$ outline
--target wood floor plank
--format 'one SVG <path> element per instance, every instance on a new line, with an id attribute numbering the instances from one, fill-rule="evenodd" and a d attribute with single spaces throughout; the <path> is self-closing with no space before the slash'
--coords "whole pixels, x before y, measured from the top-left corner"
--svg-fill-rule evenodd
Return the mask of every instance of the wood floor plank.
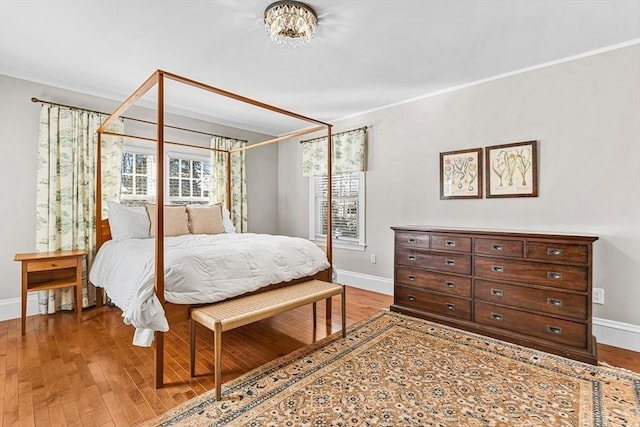
<path id="1" fill-rule="evenodd" d="M 196 335 L 197 341 L 196 378 L 189 378 L 189 322 L 176 323 L 165 336 L 165 387 L 155 390 L 153 349 L 132 346 L 133 328 L 123 324 L 120 310 L 107 307 L 85 310 L 83 323 L 76 323 L 74 312 L 30 316 L 27 320 L 26 336 L 21 336 L 19 319 L 0 322 L 0 426 L 36 425 L 129 426 L 152 418 L 191 398 L 214 388 L 212 333 L 200 327 Z M 223 338 L 223 381 L 229 381 L 263 364 L 325 337 L 341 328 L 340 297 L 334 297 L 332 327 L 328 332 L 323 318 L 324 301 L 318 303 L 318 327 L 314 336 L 310 307 L 303 307 L 224 333 Z M 389 307 L 393 297 L 347 287 L 347 324 L 351 325 Z M 599 345 L 599 359 L 609 364 L 640 372 L 640 353 Z"/>

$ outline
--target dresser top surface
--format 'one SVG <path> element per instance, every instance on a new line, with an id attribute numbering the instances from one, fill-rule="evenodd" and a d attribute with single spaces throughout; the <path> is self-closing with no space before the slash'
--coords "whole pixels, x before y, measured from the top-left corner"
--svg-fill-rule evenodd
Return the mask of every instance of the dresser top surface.
<path id="1" fill-rule="evenodd" d="M 527 238 L 569 240 L 573 240 L 585 242 L 593 242 L 599 239 L 597 236 L 582 234 L 575 234 L 555 232 L 521 231 L 507 230 L 460 228 L 456 228 L 437 226 L 413 225 L 408 225 L 404 226 L 393 226 L 390 228 L 396 232 L 400 231 L 417 232 L 429 232 L 445 234 L 467 235 L 472 237 L 497 236 L 517 238 Z"/>

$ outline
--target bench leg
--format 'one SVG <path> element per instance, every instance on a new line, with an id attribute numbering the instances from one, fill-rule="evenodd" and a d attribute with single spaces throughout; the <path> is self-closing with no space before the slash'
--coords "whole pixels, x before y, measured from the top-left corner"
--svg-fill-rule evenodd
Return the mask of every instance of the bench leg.
<path id="1" fill-rule="evenodd" d="M 317 328 L 317 303 L 315 302 L 312 303 L 313 311 L 313 325 L 314 335 Z"/>
<path id="2" fill-rule="evenodd" d="M 221 362 L 222 328 L 221 324 L 217 321 L 214 326 L 214 339 L 215 367 L 215 381 L 216 387 L 215 396 L 217 401 L 221 401 Z"/>
<path id="3" fill-rule="evenodd" d="M 190 376 L 193 377 L 195 376 L 195 363 L 196 341 L 196 325 L 194 320 L 190 318 Z"/>
<path id="4" fill-rule="evenodd" d="M 326 299 L 326 312 L 325 316 L 326 320 L 326 325 L 329 332 L 330 333 L 332 325 L 332 298 L 330 297 Z"/>

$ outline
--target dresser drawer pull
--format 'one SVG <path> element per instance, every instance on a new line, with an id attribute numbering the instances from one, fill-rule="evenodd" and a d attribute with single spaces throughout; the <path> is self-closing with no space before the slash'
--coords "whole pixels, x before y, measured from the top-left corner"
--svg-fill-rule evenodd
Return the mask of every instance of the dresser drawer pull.
<path id="1" fill-rule="evenodd" d="M 503 273 L 504 271 L 504 266 L 494 265 L 490 267 L 493 272 Z"/>
<path id="2" fill-rule="evenodd" d="M 445 243 L 446 246 L 450 247 L 454 247 L 456 246 L 456 242 L 453 240 L 446 240 Z"/>
<path id="3" fill-rule="evenodd" d="M 548 332 L 558 335 L 562 335 L 562 328 L 560 327 L 553 326 L 549 325 L 548 324 L 546 328 Z"/>
<path id="4" fill-rule="evenodd" d="M 446 265 L 453 266 L 455 265 L 455 260 L 451 259 L 446 259 L 445 261 Z"/>
<path id="5" fill-rule="evenodd" d="M 448 288 L 453 288 L 455 287 L 455 283 L 450 281 L 446 281 L 445 284 Z"/>
<path id="6" fill-rule="evenodd" d="M 563 276 L 562 273 L 554 272 L 549 272 L 548 271 L 547 276 L 549 279 L 558 280 L 563 280 Z"/>
<path id="7" fill-rule="evenodd" d="M 414 255 L 408 255 L 408 260 L 413 261 L 417 260 L 416 259 L 416 256 Z"/>
<path id="8" fill-rule="evenodd" d="M 411 301 L 415 301 L 416 299 L 417 298 L 413 295 L 408 295 L 408 300 Z"/>
<path id="9" fill-rule="evenodd" d="M 455 305 L 450 303 L 446 303 L 448 304 L 445 304 L 445 307 L 449 310 L 455 310 Z"/>
<path id="10" fill-rule="evenodd" d="M 503 319 L 503 315 L 496 313 L 491 312 L 491 318 L 494 320 L 498 321 L 502 321 Z"/>
<path id="11" fill-rule="evenodd" d="M 408 278 L 410 281 L 414 281 L 416 280 L 416 276 L 414 275 L 409 275 Z"/>
<path id="12" fill-rule="evenodd" d="M 491 294 L 494 296 L 502 297 L 504 293 L 503 290 L 499 289 L 493 289 L 492 287 L 491 292 Z"/>
<path id="13" fill-rule="evenodd" d="M 547 304 L 558 307 L 562 307 L 563 305 L 563 303 L 561 299 L 551 298 L 547 298 Z"/>
<path id="14" fill-rule="evenodd" d="M 415 238 L 409 238 L 407 239 L 408 243 L 417 243 L 417 239 Z"/>
<path id="15" fill-rule="evenodd" d="M 498 251 L 502 251 L 504 250 L 504 246 L 500 244 L 493 244 L 492 247 L 493 250 Z"/>
<path id="16" fill-rule="evenodd" d="M 563 254 L 563 249 L 555 248 L 548 248 L 547 250 L 547 254 L 553 256 L 562 256 Z"/>

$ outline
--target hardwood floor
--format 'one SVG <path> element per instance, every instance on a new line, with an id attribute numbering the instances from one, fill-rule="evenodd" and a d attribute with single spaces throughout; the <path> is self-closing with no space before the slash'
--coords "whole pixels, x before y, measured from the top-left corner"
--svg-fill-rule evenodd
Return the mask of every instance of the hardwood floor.
<path id="1" fill-rule="evenodd" d="M 20 319 L 0 322 L 0 426 L 60 425 L 79 426 L 129 426 L 148 420 L 193 397 L 213 388 L 211 334 L 203 328 L 198 330 L 197 378 L 189 378 L 188 322 L 172 325 L 172 330 L 166 334 L 165 387 L 156 391 L 153 384 L 153 350 L 131 345 L 133 329 L 123 324 L 119 309 L 105 307 L 85 311 L 83 323 L 76 325 L 74 313 L 63 313 L 47 316 L 32 316 L 27 319 L 27 334 L 20 336 Z M 284 355 L 312 342 L 311 306 L 307 306 L 262 321 L 224 333 L 223 378 L 224 383 L 280 356 Z M 347 296 L 347 326 L 390 306 L 393 297 L 348 287 Z M 599 359 L 611 365 L 640 372 L 640 353 L 599 345 Z M 340 329 L 339 297 L 334 297 L 333 332 Z M 326 328 L 320 327 L 316 339 L 326 336 Z M 324 303 L 318 303 L 318 313 L 324 313 Z"/>

